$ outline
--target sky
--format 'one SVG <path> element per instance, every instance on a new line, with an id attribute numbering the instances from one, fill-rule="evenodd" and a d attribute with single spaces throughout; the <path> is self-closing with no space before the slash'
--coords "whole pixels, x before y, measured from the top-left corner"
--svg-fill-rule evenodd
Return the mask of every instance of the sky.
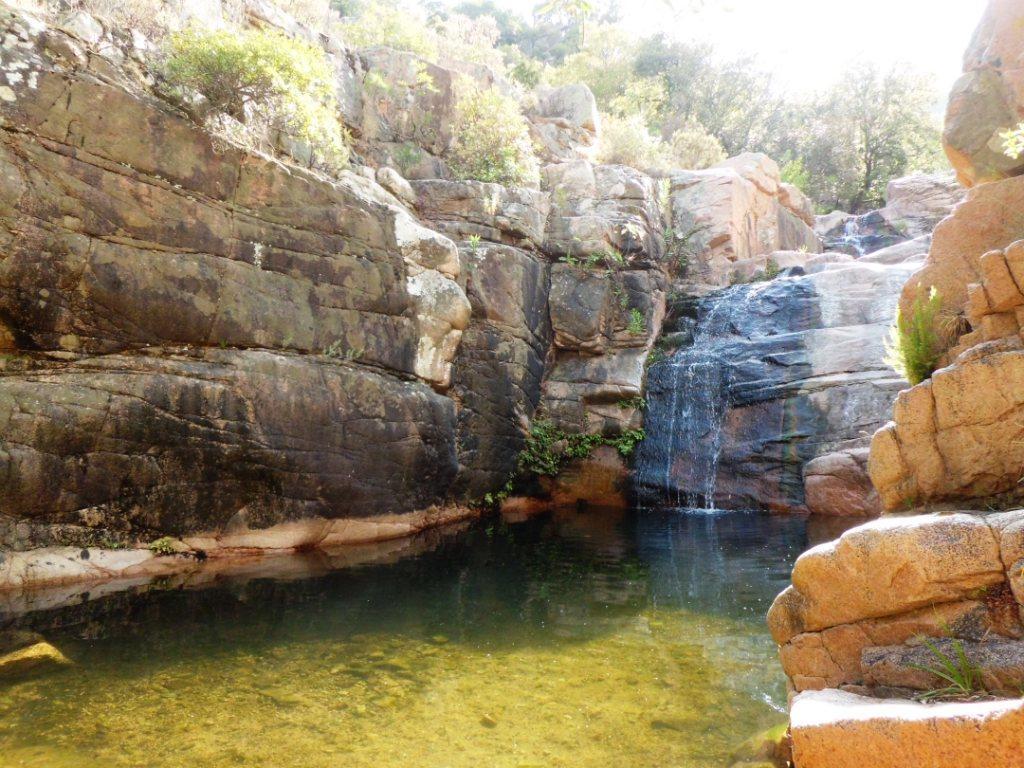
<path id="1" fill-rule="evenodd" d="M 779 0 L 695 0 L 704 6 L 697 14 L 671 10 L 666 0 L 619 0 L 624 24 L 640 36 L 661 31 L 683 40 L 699 38 L 713 43 L 724 56 L 755 55 L 764 67 L 776 74 L 777 83 L 784 89 L 797 92 L 815 91 L 833 83 L 850 63 L 857 61 L 873 61 L 884 67 L 908 65 L 919 72 L 935 78 L 936 89 L 944 96 L 960 73 L 963 54 L 986 5 L 986 0 Z M 528 17 L 537 0 L 498 0 L 502 4 Z M 686 5 L 687 0 L 674 0 L 677 7 Z"/>

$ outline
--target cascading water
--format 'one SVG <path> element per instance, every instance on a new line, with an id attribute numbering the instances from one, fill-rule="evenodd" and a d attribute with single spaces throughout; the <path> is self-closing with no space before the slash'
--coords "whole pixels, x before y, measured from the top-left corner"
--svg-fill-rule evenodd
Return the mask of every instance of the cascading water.
<path id="1" fill-rule="evenodd" d="M 843 235 L 840 240 L 841 245 L 847 246 L 843 250 L 849 252 L 848 248 L 853 251 L 856 256 L 862 256 L 866 254 L 867 250 L 867 246 L 865 242 L 865 236 L 860 232 L 859 218 L 851 218 L 845 223 Z"/>
<path id="2" fill-rule="evenodd" d="M 803 497 L 801 464 L 814 456 L 815 447 L 807 440 L 824 430 L 823 416 L 816 408 L 813 398 L 800 392 L 814 370 L 804 344 L 807 329 L 821 328 L 820 308 L 811 277 L 794 275 L 765 282 L 730 287 L 699 299 L 680 299 L 673 304 L 666 326 L 667 338 L 686 341 L 671 357 L 652 366 L 647 374 L 646 438 L 639 447 L 635 463 L 634 492 L 638 503 L 646 507 L 667 507 L 701 510 L 762 508 L 767 503 L 800 503 Z"/>
<path id="3" fill-rule="evenodd" d="M 824 250 L 846 253 L 858 258 L 907 240 L 908 236 L 905 232 L 897 229 L 883 216 L 876 211 L 864 215 L 851 217 L 844 222 L 840 233 L 838 227 L 823 237 Z"/>
<path id="4" fill-rule="evenodd" d="M 716 481 L 722 446 L 722 426 L 726 411 L 733 369 L 715 341 L 731 336 L 734 332 L 734 318 L 743 311 L 751 292 L 751 286 L 737 286 L 712 295 L 700 303 L 692 344 L 677 351 L 668 361 L 652 367 L 648 378 L 649 408 L 646 419 L 647 435 L 638 455 L 637 485 L 641 499 L 690 509 L 714 510 Z"/>

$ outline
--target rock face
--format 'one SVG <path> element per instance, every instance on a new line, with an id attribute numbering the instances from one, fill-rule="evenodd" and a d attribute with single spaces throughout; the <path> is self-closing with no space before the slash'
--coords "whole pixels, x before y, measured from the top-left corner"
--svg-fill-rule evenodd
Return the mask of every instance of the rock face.
<path id="1" fill-rule="evenodd" d="M 793 585 L 778 596 L 769 613 L 768 621 L 787 675 L 796 691 L 853 686 L 858 690 L 901 688 L 931 689 L 930 675 L 896 674 L 903 658 L 925 656 L 920 637 L 959 638 L 980 663 L 983 676 L 995 691 L 1006 690 L 1015 673 L 1022 634 L 1021 606 L 1011 589 L 1024 544 L 1024 510 L 997 515 L 960 513 L 887 518 L 849 530 L 836 541 L 814 547 L 799 558 L 793 572 Z"/>
<path id="2" fill-rule="evenodd" d="M 467 286 L 473 313 L 454 364 L 453 394 L 459 401 L 458 450 L 462 473 L 461 483 L 470 498 L 479 498 L 503 485 L 515 468 L 515 458 L 523 447 L 526 432 L 540 400 L 540 388 L 551 338 L 548 304 L 550 266 L 535 254 L 507 246 L 488 243 L 461 247 Z"/>
<path id="3" fill-rule="evenodd" d="M 584 160 L 547 165 L 543 170 L 545 188 L 550 192 L 552 207 L 548 220 L 544 250 L 550 254 L 558 256 L 570 255 L 582 260 L 592 256 L 615 252 L 627 256 L 642 255 L 653 260 L 660 259 L 663 249 L 661 214 L 654 180 L 634 169 L 617 165 L 592 165 Z"/>
<path id="4" fill-rule="evenodd" d="M 501 185 L 474 181 L 450 181 L 432 179 L 413 182 L 411 186 L 417 197 L 416 206 L 422 218 L 436 229 L 450 236 L 463 239 L 474 238 L 532 249 L 538 248 L 544 241 L 545 227 L 549 211 L 548 194 L 525 188 L 508 188 Z"/>
<path id="5" fill-rule="evenodd" d="M 672 357 L 651 367 L 646 427 L 649 438 L 639 449 L 637 471 L 638 493 L 651 502 L 731 509 L 767 508 L 782 511 L 807 511 L 808 505 L 831 514 L 871 514 L 878 508 L 863 470 L 863 451 L 873 431 L 886 420 L 893 396 L 906 384 L 885 364 L 883 343 L 892 322 L 894 300 L 915 262 L 892 265 L 858 262 L 845 255 L 804 256 L 805 266 L 792 276 L 726 289 L 698 301 L 684 300 L 672 304 L 666 330 L 681 346 Z"/>
<path id="6" fill-rule="evenodd" d="M 911 239 L 931 234 L 939 222 L 950 214 L 955 206 L 963 200 L 965 192 L 953 174 L 932 174 L 916 173 L 909 176 L 892 180 L 887 187 L 887 204 L 881 212 L 885 219 L 892 222 Z"/>
<path id="7" fill-rule="evenodd" d="M 963 313 L 967 299 L 967 285 L 981 281 L 980 258 L 990 250 L 1004 248 L 1011 243 L 1024 237 L 1024 222 L 1018 212 L 1024 204 L 1024 178 L 1014 178 L 980 185 L 970 190 L 963 203 L 956 208 L 951 216 L 940 223 L 935 230 L 929 255 L 921 270 L 908 281 L 901 298 L 901 310 L 909 314 L 916 298 L 934 287 L 941 295 L 945 306 L 953 313 Z"/>
<path id="8" fill-rule="evenodd" d="M 1024 48 L 1024 9 L 1014 0 L 990 0 L 987 10 L 964 58 L 964 75 L 957 81 L 949 100 L 943 139 L 946 151 L 962 184 L 970 186 L 1018 175 L 1024 168 L 1024 161 L 1007 157 L 1004 153 L 1000 134 L 1018 125 L 1024 117 L 1024 66 L 1020 57 Z"/>
<path id="9" fill-rule="evenodd" d="M 776 251 L 789 250 L 816 253 L 822 250 L 820 241 L 814 233 L 806 201 L 795 187 L 781 185 L 778 166 L 763 154 L 744 154 L 702 171 L 688 171 L 673 175 L 671 185 L 671 223 L 673 239 L 669 249 L 685 262 L 688 276 L 695 282 L 718 286 L 731 283 L 738 263 L 760 258 L 762 266 L 766 257 Z"/>
<path id="10" fill-rule="evenodd" d="M 163 534 L 181 535 L 221 530 L 242 520 L 256 528 L 303 517 L 363 517 L 422 508 L 441 500 L 436 490 L 450 486 L 456 474 L 453 402 L 428 389 L 329 360 L 261 351 L 206 350 L 180 355 L 152 349 L 143 354 L 111 354 L 4 377 L 0 397 L 5 446 L 4 471 L 18 480 L 2 485 L 3 512 L 16 531 L 28 533 L 14 545 L 38 545 L 100 537 L 110 532 L 149 540 Z"/>
<path id="11" fill-rule="evenodd" d="M 900 700 L 878 700 L 838 691 L 800 693 L 794 700 L 791 715 L 791 728 L 794 762 L 802 768 L 860 768 L 868 763 L 872 768 L 929 768 L 954 765 L 960 768 L 991 768 L 995 766 L 1018 768 L 1024 764 L 1020 751 L 1020 735 L 1024 727 L 1024 704 L 1020 700 L 932 705 Z"/>
<path id="12" fill-rule="evenodd" d="M 6 547 L 217 532 L 237 525 L 265 528 L 299 518 L 371 517 L 423 509 L 447 500 L 458 473 L 455 402 L 442 394 L 472 309 L 461 286 L 459 253 L 453 241 L 421 225 L 401 203 L 374 183 L 350 173 L 333 180 L 228 146 L 217 146 L 208 134 L 149 94 L 114 44 L 87 53 L 82 41 L 3 9 L 4 64 L 22 73 L 12 98 L 0 103 L 0 320 L 10 357 L 0 381 L 4 473 L 2 539 Z"/>

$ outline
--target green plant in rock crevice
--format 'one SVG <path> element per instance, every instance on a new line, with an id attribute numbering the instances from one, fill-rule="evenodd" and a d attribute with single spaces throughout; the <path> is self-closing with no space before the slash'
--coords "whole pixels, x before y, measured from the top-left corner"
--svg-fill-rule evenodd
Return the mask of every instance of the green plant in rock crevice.
<path id="1" fill-rule="evenodd" d="M 644 315 L 640 310 L 634 307 L 630 309 L 630 315 L 627 327 L 628 332 L 632 335 L 639 336 L 645 335 L 647 330 Z"/>
<path id="2" fill-rule="evenodd" d="M 948 655 L 939 648 L 937 644 L 925 639 L 924 643 L 935 657 L 937 662 L 935 665 L 912 664 L 911 667 L 933 675 L 950 684 L 945 687 L 928 691 L 919 696 L 919 700 L 926 701 L 943 698 L 967 698 L 986 693 L 980 668 L 968 658 L 962 642 L 958 638 L 952 641 L 952 655 Z"/>
<path id="3" fill-rule="evenodd" d="M 938 291 L 933 286 L 926 295 L 920 295 L 914 300 L 909 315 L 904 315 L 899 309 L 887 343 L 885 362 L 904 377 L 912 385 L 916 385 L 929 378 L 934 371 L 944 350 L 939 325 L 942 300 Z"/>
<path id="4" fill-rule="evenodd" d="M 150 551 L 159 556 L 168 556 L 176 553 L 176 549 L 174 539 L 166 536 L 155 540 L 148 545 Z"/>
<path id="5" fill-rule="evenodd" d="M 600 434 L 574 433 L 567 432 L 548 420 L 538 420 L 532 426 L 524 447 L 517 458 L 516 469 L 499 491 L 486 494 L 483 499 L 484 504 L 491 506 L 498 504 L 510 496 L 518 480 L 531 477 L 553 477 L 558 475 L 570 461 L 589 457 L 598 447 L 607 446 L 614 447 L 624 459 L 630 457 L 646 435 L 643 429 L 626 430 L 618 435 L 609 437 Z"/>

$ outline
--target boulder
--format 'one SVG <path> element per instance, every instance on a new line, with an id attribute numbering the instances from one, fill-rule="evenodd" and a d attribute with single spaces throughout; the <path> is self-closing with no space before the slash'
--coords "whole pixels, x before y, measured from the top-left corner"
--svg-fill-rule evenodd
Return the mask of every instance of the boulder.
<path id="1" fill-rule="evenodd" d="M 881 504 L 867 471 L 868 448 L 858 448 L 824 455 L 809 462 L 804 466 L 804 480 L 806 503 L 809 511 L 813 514 L 840 516 L 877 517 L 881 512 Z"/>
<path id="2" fill-rule="evenodd" d="M 566 85 L 540 94 L 535 107 L 527 112 L 532 137 L 543 162 L 561 162 L 581 159 L 590 160 L 595 154 L 600 133 L 600 120 L 596 101 L 593 94 L 584 83 Z"/>
<path id="3" fill-rule="evenodd" d="M 538 98 L 535 113 L 544 118 L 564 120 L 570 126 L 590 131 L 595 133 L 599 131 L 600 119 L 596 100 L 589 87 L 582 83 L 565 85 L 542 93 Z"/>
<path id="4" fill-rule="evenodd" d="M 545 166 L 542 172 L 544 187 L 551 195 L 551 212 L 547 222 L 544 251 L 553 256 L 571 255 L 584 260 L 593 255 L 620 254 L 628 258 L 657 261 L 663 253 L 662 222 L 656 186 L 653 179 L 634 169 L 619 165 L 593 165 L 583 159 Z"/>
<path id="5" fill-rule="evenodd" d="M 677 173 L 672 178 L 670 191 L 671 223 L 677 247 L 687 255 L 689 274 L 692 279 L 711 285 L 725 285 L 731 280 L 734 263 L 782 250 L 803 250 L 821 252 L 821 246 L 812 229 L 802 217 L 806 215 L 802 201 L 796 200 L 791 192 L 782 190 L 778 166 L 764 155 L 746 154 L 725 161 L 706 170 Z M 784 200 L 795 206 L 795 211 L 786 207 Z"/>
<path id="6" fill-rule="evenodd" d="M 952 212 L 953 208 L 962 201 L 966 193 L 953 174 L 935 174 L 916 173 L 890 181 L 887 188 L 886 205 L 882 212 L 884 217 L 905 230 L 908 237 L 915 238 L 931 234 L 937 224 Z"/>
<path id="7" fill-rule="evenodd" d="M 964 58 L 964 74 L 956 83 L 950 96 L 946 114 L 943 141 L 947 153 L 961 183 L 969 187 L 1018 175 L 1024 168 L 1024 159 L 1012 159 L 1005 155 L 1000 134 L 1018 125 L 1024 117 L 1024 67 L 1020 56 L 1024 44 L 1024 9 L 1015 0 L 991 0 Z"/>
<path id="8" fill-rule="evenodd" d="M 938 603 L 964 600 L 980 589 L 1001 583 L 1006 579 L 997 538 L 982 516 L 960 513 L 883 518 L 849 530 L 836 541 L 814 547 L 799 557 L 794 567 L 791 586 L 778 596 L 767 617 L 775 641 L 782 645 L 800 633 L 813 632 L 862 620 L 896 615 Z"/>
<path id="9" fill-rule="evenodd" d="M 450 181 L 431 179 L 410 182 L 417 197 L 416 209 L 424 221 L 439 231 L 459 239 L 480 238 L 484 240 L 531 249 L 539 248 L 544 241 L 545 224 L 549 210 L 549 199 L 546 193 L 526 188 L 510 188 L 498 184 L 473 181 Z"/>
<path id="10" fill-rule="evenodd" d="M 917 768 L 952 766 L 959 768 L 1019 768 L 1024 765 L 1020 749 L 1020 735 L 1024 730 L 1024 700 L 992 701 L 927 704 L 895 699 L 876 699 L 836 690 L 800 693 L 793 701 L 791 711 L 791 730 L 794 763 L 802 768 Z"/>

